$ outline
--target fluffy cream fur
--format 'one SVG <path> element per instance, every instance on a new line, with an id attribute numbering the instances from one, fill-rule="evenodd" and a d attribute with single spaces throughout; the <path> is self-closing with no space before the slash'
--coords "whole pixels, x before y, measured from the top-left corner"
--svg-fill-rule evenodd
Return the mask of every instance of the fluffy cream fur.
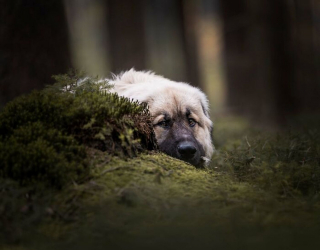
<path id="1" fill-rule="evenodd" d="M 194 135 L 198 142 L 203 146 L 205 153 L 204 160 L 209 160 L 213 154 L 214 148 L 211 139 L 212 122 L 209 117 L 209 109 L 207 97 L 202 91 L 186 83 L 172 81 L 161 76 L 156 75 L 152 72 L 136 71 L 132 69 L 115 76 L 114 74 L 113 79 L 107 80 L 115 86 L 111 91 L 117 93 L 122 96 L 142 102 L 147 102 L 151 114 L 154 118 L 154 124 L 156 124 L 163 115 L 164 111 L 170 114 L 171 118 L 187 109 L 191 110 L 191 115 L 198 123 L 194 130 Z M 162 130 L 155 128 L 155 133 L 159 144 L 165 139 Z"/>

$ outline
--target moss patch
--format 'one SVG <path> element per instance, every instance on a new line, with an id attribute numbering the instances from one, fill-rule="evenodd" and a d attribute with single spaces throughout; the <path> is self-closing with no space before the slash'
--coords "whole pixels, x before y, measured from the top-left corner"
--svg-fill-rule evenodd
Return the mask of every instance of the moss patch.
<path id="1" fill-rule="evenodd" d="M 225 249 L 239 249 L 239 244 L 245 249 L 255 249 L 259 247 L 266 249 L 288 246 L 293 247 L 300 246 L 306 246 L 303 239 L 308 238 L 310 246 L 317 243 L 316 233 L 319 227 L 319 202 L 315 200 L 291 198 L 283 199 L 271 191 L 249 183 L 245 181 L 239 181 L 230 173 L 225 173 L 204 169 L 196 169 L 190 165 L 162 154 L 143 154 L 138 157 L 127 161 L 115 158 L 97 171 L 93 182 L 71 188 L 60 194 L 58 201 L 63 201 L 64 207 L 59 203 L 52 208 L 65 219 L 73 219 L 75 208 L 70 215 L 70 203 L 62 199 L 67 197 L 73 203 L 72 207 L 76 207 L 80 200 L 83 207 L 77 212 L 83 216 L 70 224 L 62 221 L 43 225 L 40 230 L 42 234 L 47 235 L 46 241 L 41 244 L 37 241 L 39 249 L 44 246 L 48 249 L 66 249 L 70 248 L 79 249 L 104 249 L 106 245 L 113 249 L 141 248 L 168 249 L 175 249 L 179 247 L 186 249 L 194 249 L 195 247 L 208 248 L 218 245 Z M 292 239 L 292 235 L 300 236 Z M 32 244 L 32 248 L 38 247 Z"/>
<path id="2" fill-rule="evenodd" d="M 8 104 L 0 114 L 0 177 L 16 180 L 21 184 L 27 184 L 31 182 L 47 182 L 48 186 L 60 188 L 68 181 L 81 181 L 82 177 L 89 174 L 85 147 L 94 148 L 107 153 L 125 157 L 132 156 L 144 149 L 152 149 L 156 147 L 149 114 L 146 106 L 106 92 L 109 86 L 106 82 L 94 83 L 95 79 L 83 80 L 80 85 L 79 75 L 63 75 L 54 77 L 59 81 L 53 86 L 49 87 L 43 91 L 35 92 L 30 95 L 21 97 Z"/>
<path id="3" fill-rule="evenodd" d="M 312 130 L 288 131 L 280 133 L 271 133 L 251 130 L 253 131 L 239 136 L 240 140 L 239 139 L 223 146 L 220 150 L 220 154 L 216 155 L 213 160 L 213 165 L 220 166 L 217 170 L 225 172 L 231 172 L 239 181 L 246 182 L 272 192 L 276 195 L 278 195 L 285 199 L 291 197 L 316 197 L 320 191 L 320 135 L 319 130 Z"/>
<path id="4" fill-rule="evenodd" d="M 1 225 L 0 226 L 1 238 L 16 241 L 24 230 L 22 225 L 31 225 L 29 218 L 33 216 L 40 218 L 45 214 L 50 203 L 54 194 L 70 185 L 77 185 L 88 182 L 93 178 L 96 166 L 92 152 L 96 151 L 100 153 L 98 162 L 103 163 L 115 156 L 125 159 L 135 156 L 139 153 L 156 148 L 156 144 L 149 112 L 147 106 L 107 92 L 111 86 L 105 81 L 99 81 L 95 78 L 85 78 L 80 74 L 71 72 L 70 74 L 55 76 L 57 83 L 41 91 L 36 91 L 26 96 L 22 96 L 7 104 L 0 113 L 0 178 L 4 185 L 0 192 L 0 197 L 3 202 L 0 206 Z M 40 197 L 41 211 L 35 211 L 36 197 Z M 15 216 L 25 210 L 25 216 Z"/>

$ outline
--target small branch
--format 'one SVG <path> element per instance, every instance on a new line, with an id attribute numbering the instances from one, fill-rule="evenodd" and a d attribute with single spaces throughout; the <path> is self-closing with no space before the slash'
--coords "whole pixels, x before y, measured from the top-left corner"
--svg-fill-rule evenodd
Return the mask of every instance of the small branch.
<path id="1" fill-rule="evenodd" d="M 246 142 L 249 148 L 251 148 L 251 146 L 248 140 L 247 136 L 246 137 L 245 136 Z"/>
<path id="2" fill-rule="evenodd" d="M 123 168 L 132 168 L 129 166 L 119 166 L 121 167 L 116 167 L 108 169 L 105 170 L 101 172 L 100 176 L 101 176 L 109 172 L 115 171 Z"/>

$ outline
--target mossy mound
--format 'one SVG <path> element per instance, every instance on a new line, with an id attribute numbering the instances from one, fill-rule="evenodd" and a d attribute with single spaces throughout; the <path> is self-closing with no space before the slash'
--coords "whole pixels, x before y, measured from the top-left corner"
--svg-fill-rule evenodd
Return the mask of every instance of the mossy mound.
<path id="1" fill-rule="evenodd" d="M 319 207 L 319 201 L 303 199 L 301 197 L 282 199 L 270 191 L 244 181 L 239 181 L 229 173 L 225 173 L 206 169 L 197 169 L 190 165 L 163 154 L 143 154 L 138 157 L 127 161 L 115 158 L 97 171 L 94 180 L 85 184 L 67 189 L 60 193 L 56 203 L 52 205 L 52 210 L 57 214 L 52 216 L 62 216 L 64 221 L 44 224 L 40 227 L 40 232 L 48 238 L 36 238 L 36 244 L 31 244 L 30 249 L 103 249 L 107 246 L 111 249 L 175 249 L 179 248 L 188 249 L 210 249 L 217 245 L 219 249 L 241 249 L 279 249 L 285 247 L 308 246 L 302 239 L 310 239 L 310 246 L 316 243 L 319 218 L 317 214 Z M 77 210 L 81 219 L 74 218 Z M 75 219 L 74 224 L 64 222 Z M 300 236 L 292 239 L 292 235 Z M 79 211 L 79 201 L 82 207 Z"/>
<path id="2" fill-rule="evenodd" d="M 97 79 L 86 78 L 80 82 L 82 76 L 76 75 L 62 75 L 55 77 L 58 82 L 42 91 L 36 91 L 29 95 L 20 97 L 8 104 L 0 113 L 0 177 L 16 180 L 22 185 L 41 182 L 50 187 L 60 188 L 68 182 L 79 182 L 90 175 L 86 152 L 86 148 L 94 148 L 106 153 L 124 157 L 133 156 L 146 149 L 154 149 L 156 145 L 147 106 L 107 92 L 110 87 L 107 82 L 101 81 L 97 83 Z"/>
<path id="3" fill-rule="evenodd" d="M 96 164 L 90 153 L 94 150 L 101 153 L 98 162 L 105 162 L 115 156 L 125 159 L 135 156 L 140 152 L 157 148 L 147 106 L 107 92 L 111 86 L 105 81 L 100 81 L 96 78 L 86 78 L 81 74 L 71 72 L 70 74 L 55 76 L 56 82 L 53 86 L 49 86 L 41 91 L 35 91 L 31 94 L 19 97 L 6 105 L 0 112 L 0 184 L 0 240 L 15 241 L 21 237 L 28 228 L 42 220 L 47 214 L 47 207 L 52 201 L 55 194 L 66 187 L 88 182 L 94 175 Z"/>
<path id="4" fill-rule="evenodd" d="M 59 130 L 45 127 L 41 122 L 34 122 L 15 129 L 13 134 L 0 143 L 0 177 L 19 181 L 20 186 L 44 184 L 50 187 L 60 188 L 72 180 L 79 182 L 83 181 L 90 173 L 86 157 L 86 152 L 84 147 L 79 145 L 72 136 L 63 135 Z"/>

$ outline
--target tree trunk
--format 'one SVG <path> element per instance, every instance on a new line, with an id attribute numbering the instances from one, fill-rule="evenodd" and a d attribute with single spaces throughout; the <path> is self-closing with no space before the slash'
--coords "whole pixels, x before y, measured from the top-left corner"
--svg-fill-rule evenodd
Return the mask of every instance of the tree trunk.
<path id="1" fill-rule="evenodd" d="M 292 116 L 306 112 L 320 112 L 320 105 L 318 99 L 320 93 L 319 76 L 316 72 L 320 70 L 316 58 L 319 58 L 319 52 L 314 44 L 315 38 L 314 32 L 315 28 L 312 17 L 311 6 L 311 1 L 302 2 L 298 1 L 274 0 L 265 0 L 261 1 L 247 0 L 238 1 L 238 6 L 234 6 L 232 0 L 225 0 L 221 2 L 225 24 L 224 36 L 225 40 L 225 60 L 228 88 L 228 106 L 237 113 L 246 115 L 256 122 L 263 124 L 286 125 Z"/>
<path id="2" fill-rule="evenodd" d="M 128 0 L 108 0 L 107 4 L 110 45 L 111 68 L 113 72 L 118 73 L 123 70 L 127 70 L 133 67 L 138 70 L 144 70 L 146 66 L 146 49 L 144 23 L 144 0 L 134 0 L 136 1 Z"/>
<path id="3" fill-rule="evenodd" d="M 151 1 L 147 1 L 147 15 L 146 26 L 147 30 L 148 62 L 149 67 L 156 72 L 176 81 L 183 81 L 191 83 L 192 85 L 199 86 L 200 82 L 199 80 L 198 57 L 197 51 L 196 24 L 195 26 L 197 11 L 197 3 L 192 0 L 187 2 L 180 0 L 155 0 Z"/>
<path id="4" fill-rule="evenodd" d="M 39 89 L 52 82 L 51 76 L 54 74 L 62 73 L 71 67 L 69 51 L 69 46 L 66 19 L 62 1 L 52 0 L 40 1 L 42 0 L 31 0 L 27 1 L 2 1 L 0 6 L 1 10 L 0 31 L 0 60 L 1 64 L 0 73 L 0 106 L 17 96 L 35 89 Z"/>

